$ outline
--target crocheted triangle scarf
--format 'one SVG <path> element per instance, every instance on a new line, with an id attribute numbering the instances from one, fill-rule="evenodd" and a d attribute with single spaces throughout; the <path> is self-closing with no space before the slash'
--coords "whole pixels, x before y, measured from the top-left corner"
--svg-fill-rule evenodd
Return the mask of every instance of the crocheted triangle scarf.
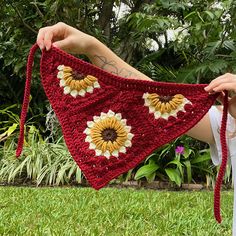
<path id="1" fill-rule="evenodd" d="M 204 91 L 205 84 L 183 84 L 148 81 L 124 78 L 105 71 L 93 65 L 75 57 L 53 46 L 49 51 L 42 50 L 40 70 L 43 87 L 51 105 L 55 112 L 60 123 L 66 144 L 72 156 L 83 172 L 92 187 L 98 190 L 106 185 L 110 180 L 135 167 L 156 149 L 185 133 L 201 120 L 213 104 L 219 94 L 210 95 Z M 226 128 L 228 103 L 226 91 L 221 129 L 222 161 L 215 188 L 214 197 L 214 213 L 217 221 L 221 223 L 220 206 L 220 190 L 227 162 Z M 24 125 L 28 108 L 34 55 L 38 47 L 35 43 L 31 49 L 28 58 L 26 83 L 20 123 L 20 134 L 16 154 L 18 158 L 22 151 L 24 136 Z"/>

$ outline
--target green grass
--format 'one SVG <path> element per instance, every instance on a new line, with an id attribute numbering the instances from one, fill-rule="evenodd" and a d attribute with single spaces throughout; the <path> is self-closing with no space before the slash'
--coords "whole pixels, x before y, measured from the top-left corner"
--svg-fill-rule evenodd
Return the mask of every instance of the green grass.
<path id="1" fill-rule="evenodd" d="M 222 192 L 223 224 L 217 224 L 213 217 L 213 192 L 204 191 L 200 192 L 176 192 L 145 190 L 106 188 L 98 191 L 88 188 L 36 188 L 14 187 L 0 187 L 0 235 L 81 235 L 86 236 L 109 235 L 113 236 L 120 235 L 150 236 L 183 235 L 211 236 L 216 235 L 231 235 L 231 230 L 233 206 L 233 191 Z"/>

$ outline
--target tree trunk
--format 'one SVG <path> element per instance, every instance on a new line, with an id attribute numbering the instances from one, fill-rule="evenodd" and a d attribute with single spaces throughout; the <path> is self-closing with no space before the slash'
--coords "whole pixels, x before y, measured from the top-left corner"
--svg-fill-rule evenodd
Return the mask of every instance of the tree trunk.
<path id="1" fill-rule="evenodd" d="M 113 8 L 115 0 L 109 0 L 105 1 L 105 0 L 101 2 L 100 7 L 99 20 L 98 18 L 97 23 L 99 26 L 103 31 L 105 36 L 106 36 L 109 40 L 111 36 L 111 19 L 113 15 Z"/>
<path id="2" fill-rule="evenodd" d="M 129 30 L 127 33 L 122 40 L 122 41 L 117 53 L 118 53 L 120 57 L 128 63 L 130 63 L 134 57 L 134 56 L 138 54 L 137 52 L 139 49 L 139 47 L 132 47 L 133 43 L 133 39 L 130 37 L 129 36 Z M 143 5 L 146 4 L 150 4 L 156 1 L 154 0 L 136 0 L 138 1 L 133 1 L 132 7 L 130 13 L 131 14 L 137 12 L 139 12 Z M 123 1 L 123 2 L 130 6 L 132 5 L 126 3 L 128 1 Z M 122 36 L 121 37 L 122 39 Z"/>

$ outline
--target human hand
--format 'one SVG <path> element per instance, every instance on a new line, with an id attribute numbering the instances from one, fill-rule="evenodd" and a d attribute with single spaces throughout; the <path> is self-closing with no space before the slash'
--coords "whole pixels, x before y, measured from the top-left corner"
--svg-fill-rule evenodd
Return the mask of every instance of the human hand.
<path id="1" fill-rule="evenodd" d="M 46 50 L 50 50 L 50 49 L 52 45 L 68 52 L 68 53 L 85 54 L 85 55 L 89 54 L 91 46 L 95 40 L 95 38 L 72 27 L 64 23 L 60 22 L 54 25 L 45 27 L 40 29 L 38 33 L 37 39 L 37 43 L 41 50 L 46 48 Z"/>
<path id="2" fill-rule="evenodd" d="M 206 92 L 213 93 L 217 92 L 221 92 L 221 94 L 218 98 L 218 100 L 222 103 L 223 103 L 224 95 L 224 90 L 231 92 L 229 91 L 236 93 L 236 76 L 235 74 L 227 73 L 223 75 L 222 75 L 211 81 L 209 85 L 205 87 Z M 229 104 L 229 112 L 235 119 L 236 117 L 236 96 L 231 97 L 233 98 L 228 98 Z"/>
<path id="3" fill-rule="evenodd" d="M 229 91 L 233 91 L 236 92 L 236 76 L 235 74 L 227 73 L 223 75 L 222 75 L 211 81 L 209 85 L 205 87 L 205 90 L 210 93 L 219 92 L 223 92 L 225 90 Z"/>

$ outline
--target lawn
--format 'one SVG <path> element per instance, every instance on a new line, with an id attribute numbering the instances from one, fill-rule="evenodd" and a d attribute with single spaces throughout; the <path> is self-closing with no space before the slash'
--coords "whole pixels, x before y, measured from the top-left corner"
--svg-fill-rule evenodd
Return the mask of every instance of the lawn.
<path id="1" fill-rule="evenodd" d="M 205 236 L 220 235 L 231 235 L 231 230 L 233 207 L 233 191 L 223 191 L 222 196 L 223 223 L 218 225 L 213 217 L 213 192 L 208 191 L 192 192 L 187 191 L 179 192 L 145 190 L 105 188 L 99 191 L 94 190 L 90 188 L 37 188 L 15 187 L 0 187 L 0 235 L 77 235 L 90 236 L 109 235 L 113 236 L 120 235 L 156 236 L 183 235 Z"/>

